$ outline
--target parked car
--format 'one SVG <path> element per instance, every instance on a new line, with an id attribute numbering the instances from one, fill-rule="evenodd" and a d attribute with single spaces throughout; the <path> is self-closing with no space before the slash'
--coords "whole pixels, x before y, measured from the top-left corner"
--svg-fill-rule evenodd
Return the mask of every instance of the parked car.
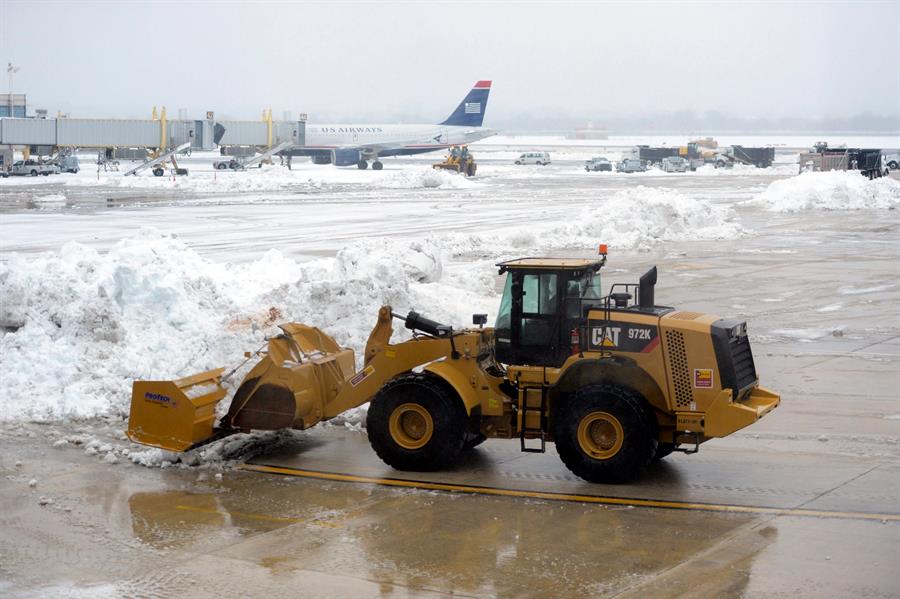
<path id="1" fill-rule="evenodd" d="M 585 162 L 585 170 L 589 172 L 608 171 L 612 171 L 613 169 L 612 165 L 608 159 L 604 157 L 594 157 Z"/>
<path id="2" fill-rule="evenodd" d="M 640 159 L 631 157 L 632 158 L 625 158 L 616 164 L 616 171 L 625 173 L 644 172 L 647 170 L 647 165 L 645 161 Z"/>
<path id="3" fill-rule="evenodd" d="M 21 160 L 14 163 L 10 172 L 11 175 L 24 176 L 36 176 L 41 175 L 48 176 L 51 174 L 59 174 L 60 170 L 56 165 L 48 163 L 43 163 L 30 159 L 22 161 Z"/>
<path id="4" fill-rule="evenodd" d="M 519 158 L 515 162 L 516 165 L 527 165 L 531 164 L 542 165 L 549 165 L 551 162 L 549 152 L 527 152 L 521 154 Z"/>
<path id="5" fill-rule="evenodd" d="M 78 156 L 71 155 L 59 156 L 53 163 L 58 166 L 61 172 L 77 174 L 80 170 Z"/>
<path id="6" fill-rule="evenodd" d="M 665 172 L 686 172 L 689 166 L 688 161 L 681 157 L 677 156 L 672 156 L 662 159 L 661 164 L 661 169 Z"/>

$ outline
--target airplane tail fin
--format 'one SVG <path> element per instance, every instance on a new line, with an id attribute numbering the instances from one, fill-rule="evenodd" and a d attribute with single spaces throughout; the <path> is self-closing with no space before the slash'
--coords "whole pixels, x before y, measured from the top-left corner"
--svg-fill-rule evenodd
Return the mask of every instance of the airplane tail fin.
<path id="1" fill-rule="evenodd" d="M 439 125 L 454 126 L 463 126 L 478 127 L 482 126 L 483 121 L 491 86 L 491 80 L 485 80 L 477 82 L 463 100 L 456 108 L 450 116 Z"/>

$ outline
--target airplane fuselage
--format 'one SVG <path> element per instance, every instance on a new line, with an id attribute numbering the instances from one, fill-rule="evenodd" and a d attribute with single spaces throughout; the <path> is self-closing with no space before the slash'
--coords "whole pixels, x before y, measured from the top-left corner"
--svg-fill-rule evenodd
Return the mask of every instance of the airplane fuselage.
<path id="1" fill-rule="evenodd" d="M 306 143 L 303 149 L 328 151 L 336 149 L 352 147 L 361 147 L 361 155 L 365 157 L 415 154 L 444 149 L 452 145 L 464 145 L 494 135 L 495 131 L 482 127 L 449 126 L 445 125 L 352 124 L 307 124 L 306 129 Z M 375 151 L 365 149 L 366 147 L 385 146 Z"/>
<path id="2" fill-rule="evenodd" d="M 439 150 L 455 145 L 466 145 L 497 133 L 482 126 L 491 85 L 489 80 L 478 80 L 448 118 L 438 124 L 306 124 L 304 145 L 290 147 L 281 153 L 291 156 L 310 156 L 316 164 L 332 163 L 338 166 L 356 166 L 361 169 L 367 168 L 370 160 L 374 169 L 382 169 L 379 157 L 417 154 Z"/>

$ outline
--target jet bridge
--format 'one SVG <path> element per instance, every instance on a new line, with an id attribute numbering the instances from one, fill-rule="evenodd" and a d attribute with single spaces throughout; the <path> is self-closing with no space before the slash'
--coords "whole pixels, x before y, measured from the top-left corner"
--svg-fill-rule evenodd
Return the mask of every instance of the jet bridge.
<path id="1" fill-rule="evenodd" d="M 21 118 L 0 118 L 0 145 L 11 146 L 88 149 L 93 148 L 143 148 L 160 151 L 173 148 L 186 143 L 191 150 L 211 150 L 223 146 L 238 146 L 270 149 L 283 144 L 305 146 L 305 121 L 273 121 L 269 112 L 268 118 L 261 121 L 215 121 L 210 112 L 207 119 L 187 120 L 168 120 L 163 110 L 160 117 L 151 119 Z"/>
<path id="2" fill-rule="evenodd" d="M 109 148 L 118 147 L 159 149 L 187 143 L 191 149 L 210 150 L 216 148 L 213 139 L 213 122 L 204 120 L 169 121 L 164 118 L 158 119 L 92 119 L 70 118 L 47 119 L 25 118 L 0 118 L 0 145 L 25 146 L 46 146 L 58 148 Z"/>

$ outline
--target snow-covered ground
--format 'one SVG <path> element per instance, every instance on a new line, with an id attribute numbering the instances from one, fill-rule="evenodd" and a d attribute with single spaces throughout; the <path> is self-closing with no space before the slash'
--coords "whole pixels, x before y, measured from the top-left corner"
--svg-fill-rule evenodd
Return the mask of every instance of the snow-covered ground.
<path id="1" fill-rule="evenodd" d="M 464 326 L 477 311 L 493 317 L 498 297 L 497 260 L 522 255 L 589 255 L 599 242 L 610 244 L 612 277 L 618 261 L 710 252 L 791 253 L 818 240 L 796 238 L 796 215 L 808 220 L 830 210 L 861 211 L 863 221 L 897 223 L 900 183 L 892 178 L 868 182 L 856 173 L 796 174 L 796 161 L 784 155 L 773 168 L 701 169 L 695 173 L 585 173 L 580 162 L 591 153 L 569 148 L 556 153 L 551 166 L 514 166 L 512 150 L 483 148 L 477 177 L 469 179 L 429 168 L 436 156 L 387 161 L 383 172 L 342 169 L 296 161 L 291 171 L 277 165 L 238 173 L 213 171 L 210 155 L 195 154 L 184 162 L 192 174 L 174 179 L 91 172 L 86 163 L 78 175 L 0 180 L 0 299 L 0 374 L 0 422 L 65 421 L 127 415 L 131 381 L 136 378 L 171 378 L 239 361 L 243 351 L 258 348 L 277 323 L 290 320 L 314 323 L 360 354 L 380 305 L 388 303 L 400 312 L 413 308 L 434 319 Z M 834 328 L 792 327 L 775 321 L 757 327 L 761 340 L 813 340 L 834 335 Z M 821 307 L 820 314 L 844 310 L 855 296 L 844 294 L 839 305 Z M 160 464 L 165 455 L 134 454 L 136 460 Z M 743 247 L 764 230 L 766 243 Z M 700 271 L 673 273 L 677 277 L 703 277 Z M 215 445 L 215 455 L 234 453 Z M 358 424 L 361 412 L 344 420 Z M 791 301 L 787 296 L 770 298 L 772 302 Z"/>

